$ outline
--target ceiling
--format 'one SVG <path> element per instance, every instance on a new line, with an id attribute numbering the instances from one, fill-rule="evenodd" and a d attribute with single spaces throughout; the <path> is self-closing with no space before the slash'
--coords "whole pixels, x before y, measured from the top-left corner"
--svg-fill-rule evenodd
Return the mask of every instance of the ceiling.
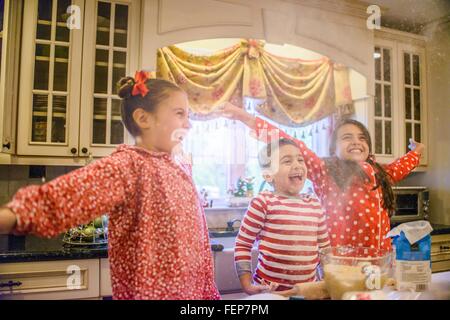
<path id="1" fill-rule="evenodd" d="M 426 24 L 445 19 L 445 18 L 450 19 L 450 0 L 361 0 L 363 3 L 379 5 L 384 12 L 381 16 L 381 24 L 382 26 L 409 32 L 420 33 L 422 29 Z"/>

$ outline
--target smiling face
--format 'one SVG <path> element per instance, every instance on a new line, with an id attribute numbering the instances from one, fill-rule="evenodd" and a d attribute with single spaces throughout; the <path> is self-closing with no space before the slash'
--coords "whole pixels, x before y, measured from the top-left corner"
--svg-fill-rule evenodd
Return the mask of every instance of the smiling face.
<path id="1" fill-rule="evenodd" d="M 183 139 L 191 127 L 189 119 L 189 104 L 187 96 L 183 91 L 173 91 L 168 97 L 159 104 L 154 113 L 149 113 L 150 119 L 148 129 L 143 132 L 143 136 L 151 141 L 151 144 L 155 150 L 170 153 Z"/>
<path id="2" fill-rule="evenodd" d="M 281 146 L 272 157 L 273 161 L 277 161 L 277 157 L 279 160 L 277 173 L 270 175 L 266 175 L 265 178 L 268 182 L 272 183 L 276 192 L 289 196 L 297 196 L 304 186 L 307 176 L 307 169 L 303 158 L 298 147 L 289 144 Z"/>
<path id="3" fill-rule="evenodd" d="M 351 160 L 361 162 L 366 161 L 369 155 L 370 151 L 368 138 L 366 133 L 357 126 L 353 124 L 345 124 L 338 129 L 336 137 L 336 156 L 341 159 L 346 160 Z"/>

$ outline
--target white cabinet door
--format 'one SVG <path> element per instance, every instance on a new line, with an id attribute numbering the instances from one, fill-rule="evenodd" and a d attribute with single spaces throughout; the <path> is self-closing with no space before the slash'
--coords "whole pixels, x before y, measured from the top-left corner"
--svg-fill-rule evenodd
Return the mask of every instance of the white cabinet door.
<path id="1" fill-rule="evenodd" d="M 398 97 L 398 73 L 396 69 L 397 64 L 395 60 L 397 56 L 397 44 L 393 41 L 381 39 L 375 39 L 374 61 L 375 65 L 375 94 L 373 108 L 370 113 L 373 120 L 371 127 L 372 127 L 373 151 L 376 157 L 379 162 L 387 163 L 395 160 L 399 155 L 399 148 L 400 142 L 398 139 L 398 132 L 400 119 Z"/>
<path id="2" fill-rule="evenodd" d="M 20 44 L 20 32 L 21 28 L 20 23 L 20 13 L 22 10 L 21 1 L 6 0 L 1 2 L 0 11 L 1 18 L 0 23 L 0 153 L 7 153 L 12 154 L 15 150 L 15 122 L 17 111 L 15 107 L 17 103 L 17 96 L 15 93 L 17 90 L 19 63 L 17 54 Z"/>
<path id="3" fill-rule="evenodd" d="M 123 77 L 127 75 L 133 75 L 138 68 L 139 41 L 140 1 L 87 1 L 86 6 L 86 21 L 85 28 L 82 83 L 83 83 L 80 121 L 80 144 L 81 156 L 105 156 L 110 154 L 118 144 L 128 141 L 127 133 L 121 121 L 121 100 L 116 94 L 116 83 Z"/>
<path id="4" fill-rule="evenodd" d="M 69 29 L 67 25 L 68 14 L 67 9 L 71 4 L 80 7 L 80 12 L 84 12 L 84 0 L 26 0 L 23 21 L 21 68 L 21 74 L 18 121 L 18 139 L 17 154 L 39 156 L 39 155 L 66 156 L 77 155 L 81 72 L 82 29 Z"/>
<path id="5" fill-rule="evenodd" d="M 427 108 L 426 103 L 427 99 L 426 74 L 426 58 L 424 46 L 419 45 L 424 42 L 415 38 L 419 36 L 410 36 L 404 33 L 385 31 L 382 36 L 374 39 L 375 48 L 374 52 L 375 70 L 375 94 L 373 106 L 369 112 L 370 123 L 369 127 L 373 141 L 373 151 L 380 163 L 389 163 L 402 156 L 410 150 L 408 146 L 410 137 L 427 145 Z M 426 151 L 421 160 L 421 167 L 428 164 Z"/>
<path id="6" fill-rule="evenodd" d="M 44 299 L 58 300 L 63 299 L 82 299 L 95 298 L 99 297 L 99 259 L 94 259 L 90 260 L 74 260 L 42 262 L 14 263 L 10 263 L 0 264 L 0 300 L 7 299 L 27 300 Z"/>
<path id="7" fill-rule="evenodd" d="M 405 154 L 408 150 L 409 138 L 412 138 L 427 145 L 428 139 L 427 116 L 426 95 L 427 91 L 426 82 L 426 57 L 424 48 L 407 44 L 399 43 L 398 48 L 399 78 L 400 113 L 402 118 L 399 135 L 400 139 L 400 151 Z M 427 165 L 428 159 L 426 151 L 421 160 L 421 165 Z"/>

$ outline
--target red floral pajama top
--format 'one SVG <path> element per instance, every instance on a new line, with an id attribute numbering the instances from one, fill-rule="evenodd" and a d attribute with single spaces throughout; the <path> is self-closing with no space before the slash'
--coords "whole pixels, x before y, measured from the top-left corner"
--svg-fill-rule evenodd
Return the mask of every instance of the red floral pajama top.
<path id="1" fill-rule="evenodd" d="M 258 117 L 256 123 L 256 131 L 257 137 L 267 137 L 271 130 L 278 130 L 280 138 L 284 137 L 295 141 L 303 154 L 308 170 L 308 177 L 312 182 L 316 193 L 320 199 L 326 215 L 331 246 L 350 246 L 369 247 L 384 250 L 391 250 L 391 239 L 384 239 L 390 228 L 390 219 L 387 211 L 382 205 L 382 188 L 377 186 L 375 176 L 376 171 L 369 163 L 364 162 L 362 166 L 369 179 L 365 181 L 355 177 L 345 190 L 340 189 L 333 178 L 329 173 L 324 161 L 320 158 L 301 141 L 290 136 Z M 412 151 L 383 168 L 391 177 L 393 183 L 397 183 L 404 178 L 415 168 L 419 165 L 420 154 Z"/>
<path id="2" fill-rule="evenodd" d="M 175 163 L 167 153 L 153 152 L 134 146 L 120 145 L 113 154 L 41 186 L 30 186 L 20 189 L 7 206 L 17 214 L 16 232 L 31 233 L 44 237 L 53 237 L 79 224 L 84 224 L 105 213 L 109 215 L 109 256 L 113 294 L 113 299 L 220 299 L 214 280 L 214 270 L 205 216 L 192 180 L 190 170 Z"/>

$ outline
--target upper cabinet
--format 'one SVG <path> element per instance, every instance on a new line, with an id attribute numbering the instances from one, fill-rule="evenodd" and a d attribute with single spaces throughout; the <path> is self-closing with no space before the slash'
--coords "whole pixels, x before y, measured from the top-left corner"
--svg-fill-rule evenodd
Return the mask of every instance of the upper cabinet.
<path id="1" fill-rule="evenodd" d="M 15 134 L 17 95 L 18 72 L 19 60 L 16 53 L 20 46 L 20 39 L 16 36 L 20 34 L 21 22 L 20 12 L 22 11 L 22 2 L 13 0 L 0 1 L 0 154 L 3 153 L 3 155 L 13 153 L 15 149 Z"/>
<path id="2" fill-rule="evenodd" d="M 17 155 L 94 157 L 107 155 L 113 151 L 116 145 L 125 142 L 128 138 L 120 119 L 120 101 L 116 93 L 115 83 L 122 77 L 138 70 L 140 1 L 123 0 L 119 1 L 49 0 L 26 0 L 23 21 L 23 25 L 20 92 L 17 140 Z"/>
<path id="3" fill-rule="evenodd" d="M 375 94 L 373 109 L 369 112 L 371 121 L 370 125 L 374 142 L 373 150 L 379 162 L 388 163 L 410 151 L 408 147 L 410 138 L 423 143 L 427 144 L 427 118 L 426 95 L 426 65 L 425 42 L 423 37 L 385 29 L 376 33 L 374 44 L 375 84 Z M 427 165 L 427 154 L 425 153 L 421 160 L 421 165 Z"/>

